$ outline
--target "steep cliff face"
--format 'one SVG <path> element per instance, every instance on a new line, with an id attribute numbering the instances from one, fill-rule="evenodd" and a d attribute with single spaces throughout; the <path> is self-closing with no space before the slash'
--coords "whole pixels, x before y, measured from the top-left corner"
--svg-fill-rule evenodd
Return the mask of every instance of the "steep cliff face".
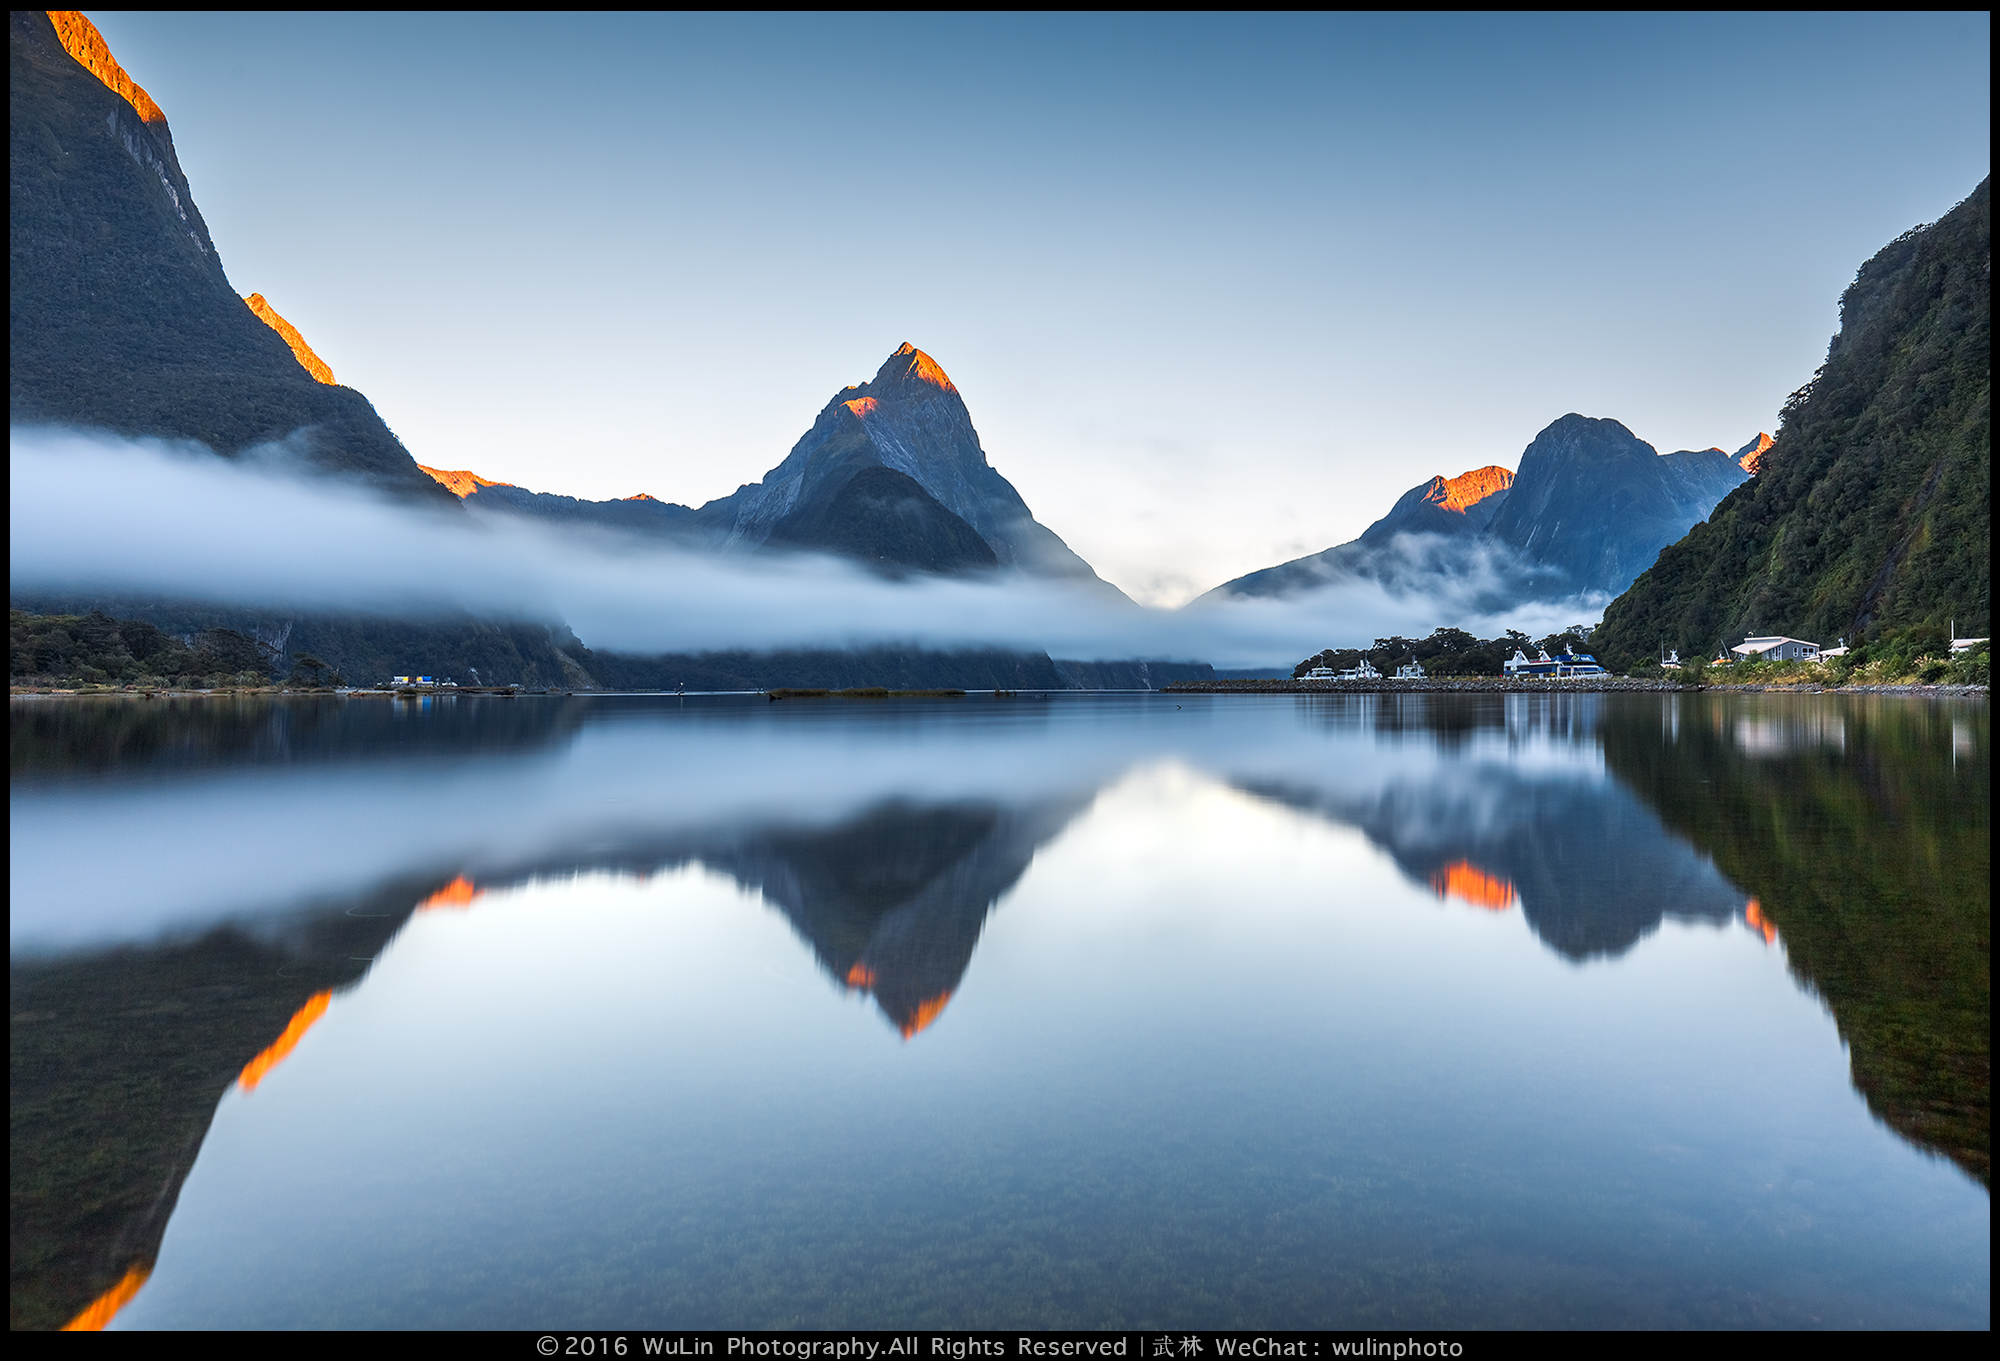
<path id="1" fill-rule="evenodd" d="M 78 13 L 28 11 L 10 14 L 10 420 L 96 427 L 121 434 L 196 439 L 225 454 L 295 433 L 309 458 L 325 469 L 358 474 L 414 499 L 448 504 L 448 495 L 422 473 L 361 394 L 317 379 L 290 344 L 231 288 L 178 161 L 171 133 L 158 105 L 118 65 L 89 21 Z"/>
<path id="2" fill-rule="evenodd" d="M 1585 593 L 1613 594 L 1624 589 L 1660 552 L 1704 518 L 1722 497 L 1751 475 L 1742 466 L 1760 450 L 1761 435 L 1733 456 L 1716 449 L 1660 455 L 1618 422 L 1570 414 L 1543 430 L 1524 453 L 1517 473 L 1490 466 L 1450 479 L 1440 476 L 1408 491 L 1355 541 L 1227 582 L 1201 598 L 1212 601 L 1228 597 L 1289 595 L 1360 577 L 1411 593 L 1451 586 L 1461 599 L 1468 583 L 1476 583 L 1470 605 L 1483 611 Z"/>
<path id="3" fill-rule="evenodd" d="M 999 565 L 995 552 L 970 524 L 944 507 L 914 479 L 894 469 L 878 465 L 863 468 L 848 477 L 831 495 L 812 499 L 773 525 L 766 542 L 772 546 L 832 552 L 853 558 L 880 572 L 899 577 L 905 568 L 934 573 L 956 573 Z"/>
<path id="4" fill-rule="evenodd" d="M 1561 571 L 1580 590 L 1620 592 L 1655 560 L 1660 550 L 1705 518 L 1719 500 L 1750 475 L 1721 450 L 1685 451 L 1663 456 L 1617 421 L 1568 414 L 1542 431 L 1524 453 L 1508 499 L 1487 532 L 1529 560 Z"/>
<path id="5" fill-rule="evenodd" d="M 1760 453 L 1760 472 L 1607 609 L 1599 652 L 1626 665 L 1664 644 L 1696 657 L 1752 632 L 1784 634 L 1826 643 L 1876 630 L 1956 623 L 1963 636 L 1990 633 L 1990 179 L 1938 222 L 1898 237 L 1864 265 L 1841 299 L 1841 325 L 1819 374 L 1787 403 L 1778 437 Z"/>

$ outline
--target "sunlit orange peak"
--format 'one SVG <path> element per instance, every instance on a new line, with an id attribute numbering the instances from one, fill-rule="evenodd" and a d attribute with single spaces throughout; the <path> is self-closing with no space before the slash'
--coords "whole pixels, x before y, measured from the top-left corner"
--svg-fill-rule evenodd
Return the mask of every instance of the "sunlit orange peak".
<path id="1" fill-rule="evenodd" d="M 1754 475 L 1760 471 L 1764 456 L 1772 446 L 1774 442 L 1768 433 L 1760 432 L 1748 450 L 1743 451 L 1738 459 L 1739 465 L 1747 472 Z"/>
<path id="2" fill-rule="evenodd" d="M 1443 509 L 1462 514 L 1470 507 L 1492 495 L 1510 488 L 1515 474 L 1500 466 L 1488 466 L 1465 473 L 1456 478 L 1442 479 L 1428 499 Z"/>
<path id="3" fill-rule="evenodd" d="M 239 1077 L 239 1087 L 246 1092 L 254 1090 L 266 1075 L 288 1056 L 307 1032 L 327 1011 L 331 998 L 331 991 L 322 991 L 311 998 L 295 1013 L 280 1036 L 246 1065 Z"/>
<path id="4" fill-rule="evenodd" d="M 848 401 L 842 404 L 857 418 L 864 419 L 876 411 L 878 404 L 875 399 L 866 397 Z"/>
<path id="5" fill-rule="evenodd" d="M 1502 877 L 1491 875 L 1463 859 L 1433 872 L 1429 882 L 1439 897 L 1455 898 L 1471 905 L 1494 911 L 1503 911 L 1513 906 L 1518 898 L 1512 882 Z"/>
<path id="6" fill-rule="evenodd" d="M 273 308 L 259 292 L 247 296 L 245 300 L 255 315 L 287 342 L 297 360 L 318 382 L 329 385 L 337 385 L 331 369 L 311 348 L 298 330 Z"/>
<path id="7" fill-rule="evenodd" d="M 844 981 L 849 988 L 860 989 L 870 989 L 877 983 L 877 975 L 873 969 L 863 961 L 858 960 L 849 968 Z"/>
<path id="8" fill-rule="evenodd" d="M 894 353 L 897 358 L 909 357 L 912 361 L 907 372 L 924 382 L 948 392 L 957 392 L 956 388 L 940 366 L 928 355 L 906 342 Z"/>
<path id="9" fill-rule="evenodd" d="M 658 499 L 650 494 L 641 492 L 622 499 L 629 501 L 654 501 Z"/>
<path id="10" fill-rule="evenodd" d="M 101 1295 L 65 1325 L 60 1331 L 102 1331 L 115 1316 L 138 1292 L 150 1275 L 150 1267 L 133 1265 L 115 1285 Z"/>
<path id="11" fill-rule="evenodd" d="M 943 1011 L 953 994 L 948 990 L 933 997 L 920 1002 L 913 1017 L 900 1027 L 903 1038 L 907 1039 L 929 1027 Z"/>
<path id="12" fill-rule="evenodd" d="M 463 909 L 469 907 L 480 895 L 473 882 L 461 874 L 418 904 L 417 911 L 423 911 L 448 908 Z"/>
<path id="13" fill-rule="evenodd" d="M 482 487 L 508 487 L 514 485 L 486 479 L 466 470 L 451 471 L 443 470 L 417 464 L 420 471 L 431 477 L 461 499 L 472 495 Z"/>
<path id="14" fill-rule="evenodd" d="M 147 124 L 165 122 L 165 115 L 144 89 L 131 79 L 112 55 L 100 32 L 81 11 L 46 11 L 65 50 L 104 84 L 125 99 Z"/>
<path id="15" fill-rule="evenodd" d="M 1768 920 L 1761 911 L 1759 899 L 1753 896 L 1746 904 L 1744 910 L 1744 918 L 1747 925 L 1754 931 L 1760 934 L 1767 944 L 1775 943 L 1778 935 L 1775 925 Z"/>

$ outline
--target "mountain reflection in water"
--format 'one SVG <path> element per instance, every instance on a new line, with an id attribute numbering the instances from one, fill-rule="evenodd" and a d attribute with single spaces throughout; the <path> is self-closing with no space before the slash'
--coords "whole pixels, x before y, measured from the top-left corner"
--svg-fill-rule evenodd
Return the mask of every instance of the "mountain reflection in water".
<path id="1" fill-rule="evenodd" d="M 1801 716 L 1691 697 L 1361 697 L 1245 704 L 1251 723 L 1214 704 L 1170 711 L 1157 700 L 829 709 L 603 700 L 456 700 L 419 713 L 381 703 L 185 707 L 186 732 L 166 706 L 14 706 L 15 882 L 11 1091 L 14 1117 L 12 1319 L 18 1327 L 102 1326 L 144 1281 L 220 1095 L 255 1089 L 418 910 L 465 909 L 496 889 L 597 869 L 647 875 L 694 864 L 724 874 L 783 914 L 835 988 L 868 993 L 904 1040 L 922 1034 L 960 990 L 989 916 L 1102 789 L 1146 763 L 1174 762 L 1270 804 L 1357 832 L 1433 896 L 1521 918 L 1548 950 L 1576 963 L 1622 957 L 1667 920 L 1741 926 L 1786 946 L 1794 972 L 1831 1002 L 1871 1109 L 1906 1136 L 1987 1177 L 1986 710 L 1912 718 L 1909 706 L 1826 708 Z M 190 869 L 161 858 L 109 866 L 113 892 L 157 876 L 154 916 L 58 907 L 51 897 L 90 846 L 167 847 L 194 836 Z M 221 825 L 303 851 L 308 837 L 340 837 L 339 874 L 302 853 L 263 877 L 266 908 L 225 873 L 186 882 L 219 848 L 194 829 Z M 1831 886 L 1858 880 L 1894 911 L 1857 912 Z M 421 809 L 423 836 L 398 834 Z"/>

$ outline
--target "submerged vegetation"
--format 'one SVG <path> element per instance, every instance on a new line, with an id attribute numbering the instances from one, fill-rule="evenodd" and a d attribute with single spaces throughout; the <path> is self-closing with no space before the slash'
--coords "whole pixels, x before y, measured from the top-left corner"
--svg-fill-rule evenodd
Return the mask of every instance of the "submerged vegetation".
<path id="1" fill-rule="evenodd" d="M 1904 1136 L 1951 1159 L 1990 1185 L 1990 727 L 1985 706 L 1912 703 L 1899 698 L 1857 695 L 1821 700 L 1805 711 L 1784 698 L 1688 696 L 1672 702 L 1672 738 L 1663 742 L 1659 715 L 1638 710 L 1613 710 L 1602 735 L 1610 769 L 1754 899 L 1756 911 L 1782 941 L 1791 971 L 1826 1001 L 1850 1050 L 1851 1078 L 1875 1114 Z"/>

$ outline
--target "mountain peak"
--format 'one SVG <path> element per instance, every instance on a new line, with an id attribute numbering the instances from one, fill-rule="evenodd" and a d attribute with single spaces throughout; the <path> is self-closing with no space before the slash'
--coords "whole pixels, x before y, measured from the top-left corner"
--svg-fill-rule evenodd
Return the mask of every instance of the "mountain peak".
<path id="1" fill-rule="evenodd" d="M 869 386 L 871 391 L 881 391 L 880 385 L 886 384 L 892 387 L 906 387 L 913 384 L 926 385 L 955 395 L 958 391 L 940 366 L 928 355 L 905 341 L 884 363 Z"/>
<path id="2" fill-rule="evenodd" d="M 1745 471 L 1754 475 L 1760 471 L 1764 455 L 1773 446 L 1774 440 L 1766 433 L 1760 431 L 1754 439 L 1730 456 Z"/>
<path id="3" fill-rule="evenodd" d="M 420 471 L 426 474 L 462 500 L 484 487 L 508 487 L 514 485 L 482 478 L 468 470 L 446 471 L 417 464 Z"/>
<path id="4" fill-rule="evenodd" d="M 314 352 L 298 330 L 271 306 L 261 293 L 253 293 L 244 299 L 253 313 L 286 341 L 299 363 L 319 383 L 338 386 L 330 367 Z"/>
<path id="5" fill-rule="evenodd" d="M 128 102 L 147 124 L 165 123 L 165 114 L 143 88 L 133 81 L 112 55 L 101 33 L 83 13 L 78 11 L 46 11 L 64 49 L 81 65 Z"/>
<path id="6" fill-rule="evenodd" d="M 1493 494 L 1508 490 L 1513 483 L 1514 475 L 1510 470 L 1497 466 L 1486 466 L 1450 479 L 1440 477 L 1434 480 L 1425 499 L 1443 510 L 1461 514 Z"/>

